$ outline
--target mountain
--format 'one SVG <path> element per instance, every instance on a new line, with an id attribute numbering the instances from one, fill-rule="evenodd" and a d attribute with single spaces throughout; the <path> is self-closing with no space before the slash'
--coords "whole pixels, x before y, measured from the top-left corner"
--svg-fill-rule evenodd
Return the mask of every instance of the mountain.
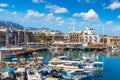
<path id="1" fill-rule="evenodd" d="M 0 21 L 0 27 L 6 28 L 17 29 L 23 30 L 25 27 L 16 23 L 14 23 L 10 21 Z"/>
<path id="2" fill-rule="evenodd" d="M 51 29 L 49 29 L 45 27 L 40 28 L 30 27 L 25 27 L 19 24 L 9 21 L 0 21 L 0 27 L 5 28 L 17 29 L 22 30 L 27 29 L 27 28 L 31 30 L 49 30 Z M 55 30 L 51 30 L 53 32 L 60 32 L 62 31 Z"/>

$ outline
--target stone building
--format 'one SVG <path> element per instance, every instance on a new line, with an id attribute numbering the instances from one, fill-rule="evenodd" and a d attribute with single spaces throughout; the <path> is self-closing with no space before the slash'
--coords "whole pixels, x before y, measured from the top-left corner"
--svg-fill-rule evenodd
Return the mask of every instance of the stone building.
<path id="1" fill-rule="evenodd" d="M 107 38 L 107 45 L 112 46 L 119 46 L 120 48 L 120 38 Z"/>

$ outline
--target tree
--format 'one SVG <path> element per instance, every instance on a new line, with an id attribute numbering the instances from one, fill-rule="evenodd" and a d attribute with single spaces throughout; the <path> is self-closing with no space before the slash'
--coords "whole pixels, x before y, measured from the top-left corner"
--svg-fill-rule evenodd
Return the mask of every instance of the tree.
<path id="1" fill-rule="evenodd" d="M 100 40 L 100 42 L 107 43 L 107 38 L 102 37 Z"/>
<path id="2" fill-rule="evenodd" d="M 49 42 L 50 40 L 46 35 L 45 33 L 41 33 L 40 32 L 39 39 L 44 41 L 45 42 Z"/>

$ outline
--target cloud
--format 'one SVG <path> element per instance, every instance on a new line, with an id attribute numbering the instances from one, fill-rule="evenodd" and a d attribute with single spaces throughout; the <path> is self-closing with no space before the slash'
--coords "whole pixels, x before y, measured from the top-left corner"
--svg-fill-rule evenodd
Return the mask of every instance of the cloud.
<path id="1" fill-rule="evenodd" d="M 44 0 L 32 0 L 33 3 L 40 3 L 44 2 Z"/>
<path id="2" fill-rule="evenodd" d="M 106 24 L 108 25 L 112 25 L 113 23 L 113 21 L 107 21 Z"/>
<path id="3" fill-rule="evenodd" d="M 61 17 L 57 17 L 56 20 L 57 21 L 62 21 L 62 18 Z"/>
<path id="4" fill-rule="evenodd" d="M 113 26 L 116 27 L 112 29 L 112 34 L 119 36 L 120 36 L 120 26 Z"/>
<path id="5" fill-rule="evenodd" d="M 28 10 L 26 15 L 25 16 L 26 18 L 35 17 L 42 17 L 46 14 L 40 13 L 37 11 L 32 10 Z"/>
<path id="6" fill-rule="evenodd" d="M 105 8 L 113 10 L 120 8 L 120 2 L 117 2 L 115 1 L 107 7 Z"/>
<path id="7" fill-rule="evenodd" d="M 92 21 L 98 21 L 99 19 L 98 14 L 92 9 L 90 9 L 86 14 L 85 12 L 77 13 L 73 14 L 73 17 L 81 17 L 85 20 Z"/>
<path id="8" fill-rule="evenodd" d="M 50 13 L 45 16 L 45 21 L 49 22 L 50 21 L 54 19 L 55 18 L 53 14 L 54 13 Z"/>
<path id="9" fill-rule="evenodd" d="M 46 5 L 45 9 L 46 8 L 49 9 L 50 12 L 57 13 L 67 13 L 68 11 L 66 8 L 57 6 L 58 5 Z"/>
<path id="10" fill-rule="evenodd" d="M 16 15 L 17 14 L 16 10 L 15 12 L 12 12 L 12 15 Z"/>
<path id="11" fill-rule="evenodd" d="M 56 23 L 57 21 L 58 25 L 61 25 L 66 22 L 60 17 L 56 17 Z"/>
<path id="12" fill-rule="evenodd" d="M 0 7 L 0 12 L 4 12 L 5 10 L 1 8 Z"/>
<path id="13" fill-rule="evenodd" d="M 120 19 L 120 15 L 118 15 L 117 18 Z"/>
<path id="14" fill-rule="evenodd" d="M 8 7 L 10 5 L 5 3 L 0 3 L 0 7 Z"/>

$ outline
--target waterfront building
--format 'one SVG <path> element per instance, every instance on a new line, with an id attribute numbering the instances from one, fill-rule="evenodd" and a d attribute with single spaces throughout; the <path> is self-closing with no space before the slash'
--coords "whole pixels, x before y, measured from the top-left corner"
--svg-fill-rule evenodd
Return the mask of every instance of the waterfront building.
<path id="1" fill-rule="evenodd" d="M 120 38 L 107 38 L 107 45 L 110 46 L 119 46 L 120 48 Z"/>
<path id="2" fill-rule="evenodd" d="M 4 28 L 0 28 L 0 46 L 4 45 L 6 42 L 6 29 Z"/>
<path id="3" fill-rule="evenodd" d="M 77 42 L 83 42 L 83 37 L 82 32 L 70 32 L 69 35 L 70 42 L 74 42 L 72 43 Z"/>
<path id="4" fill-rule="evenodd" d="M 43 41 L 39 38 L 41 34 L 45 34 L 46 38 L 50 40 L 49 41 L 53 42 L 58 41 L 63 41 L 64 39 L 64 34 L 61 32 L 56 32 L 49 30 L 34 30 L 33 33 L 36 38 L 36 40 L 40 41 L 41 42 L 45 42 Z"/>
<path id="5" fill-rule="evenodd" d="M 1 46 L 3 46 L 7 43 L 5 42 L 10 42 L 7 44 L 13 44 L 18 45 L 20 43 L 26 42 L 30 42 L 34 41 L 34 40 L 33 36 L 32 31 L 28 30 L 24 30 L 10 29 L 4 28 L 0 28 L 0 42 Z"/>
<path id="6" fill-rule="evenodd" d="M 85 28 L 85 30 L 80 32 L 81 31 L 77 32 L 71 32 L 69 33 L 69 37 L 71 42 L 80 42 L 89 43 L 90 42 L 95 43 L 99 43 L 100 41 L 100 36 L 96 34 L 94 29 L 89 28 Z"/>
<path id="7" fill-rule="evenodd" d="M 100 36 L 96 34 L 96 33 L 95 29 L 89 28 L 85 28 L 85 30 L 83 32 L 83 42 L 87 42 L 86 43 L 90 42 L 95 43 L 99 43 L 100 41 Z"/>
<path id="8" fill-rule="evenodd" d="M 64 41 L 64 34 L 60 32 L 51 32 L 45 35 L 53 42 L 58 41 Z"/>

